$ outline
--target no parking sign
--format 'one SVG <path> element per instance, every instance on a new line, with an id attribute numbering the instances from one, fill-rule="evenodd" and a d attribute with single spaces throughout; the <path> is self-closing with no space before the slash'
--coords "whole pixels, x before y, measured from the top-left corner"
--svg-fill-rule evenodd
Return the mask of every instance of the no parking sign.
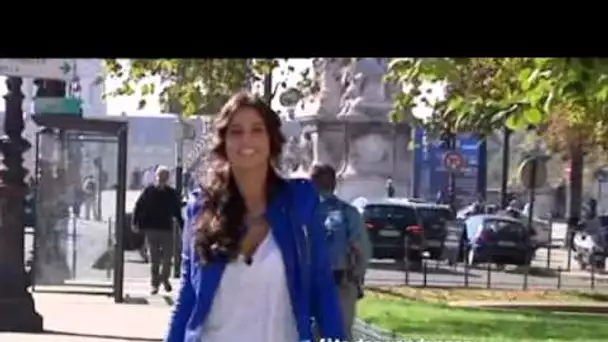
<path id="1" fill-rule="evenodd" d="M 450 151 L 445 153 L 443 160 L 445 168 L 450 171 L 457 171 L 465 167 L 465 160 L 461 153 L 460 153 L 456 151 Z"/>

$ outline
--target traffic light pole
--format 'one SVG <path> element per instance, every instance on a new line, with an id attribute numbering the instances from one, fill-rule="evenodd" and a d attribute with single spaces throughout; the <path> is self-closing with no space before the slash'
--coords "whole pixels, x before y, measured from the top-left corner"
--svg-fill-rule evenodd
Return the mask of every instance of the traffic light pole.
<path id="1" fill-rule="evenodd" d="M 450 207 L 455 211 L 456 197 L 456 177 L 454 168 L 450 167 L 448 170 L 448 200 L 450 203 Z M 447 132 L 444 132 L 442 136 L 443 144 L 444 148 L 449 152 L 453 152 L 456 151 L 456 135 L 451 130 L 447 130 Z"/>
<path id="2" fill-rule="evenodd" d="M 455 201 L 456 197 L 455 190 L 455 174 L 454 169 L 450 168 L 448 176 L 448 194 L 450 206 L 455 212 Z M 453 152 L 456 148 L 456 138 L 454 133 L 448 132 L 447 147 L 448 151 Z"/>
<path id="3" fill-rule="evenodd" d="M 0 149 L 4 157 L 2 161 L 4 168 L 0 172 L 0 303 L 0 331 L 33 332 L 43 332 L 43 320 L 41 315 L 36 312 L 32 295 L 27 289 L 29 283 L 24 264 L 24 238 L 23 209 L 24 201 L 27 188 L 24 179 L 28 171 L 23 165 L 23 153 L 31 147 L 30 143 L 22 137 L 24 126 L 22 106 L 24 96 L 21 89 L 22 85 L 22 79 L 18 77 L 8 77 L 6 81 L 7 93 L 4 97 L 5 103 L 4 129 L 5 135 L 0 141 Z"/>

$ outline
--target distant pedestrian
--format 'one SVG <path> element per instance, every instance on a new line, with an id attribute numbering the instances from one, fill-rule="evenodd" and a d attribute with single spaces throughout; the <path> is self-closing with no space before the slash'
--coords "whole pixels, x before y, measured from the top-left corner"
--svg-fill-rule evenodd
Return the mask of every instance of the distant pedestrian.
<path id="1" fill-rule="evenodd" d="M 386 182 L 386 187 L 387 197 L 391 198 L 395 196 L 395 190 L 392 178 L 390 177 L 389 177 Z"/>
<path id="2" fill-rule="evenodd" d="M 73 190 L 73 204 L 72 211 L 75 217 L 78 218 L 80 217 L 81 207 L 85 200 L 85 195 L 83 190 L 81 186 L 75 186 Z"/>
<path id="3" fill-rule="evenodd" d="M 173 251 L 173 235 L 174 219 L 178 221 L 180 228 L 184 226 L 181 210 L 181 196 L 168 184 L 170 173 L 169 169 L 161 166 L 156 169 L 156 183 L 145 188 L 136 202 L 134 211 L 133 226 L 134 231 L 140 231 L 144 232 L 150 255 L 152 294 L 157 294 L 160 284 L 164 286 L 165 291 L 170 292 L 172 288 L 169 281 Z"/>
<path id="4" fill-rule="evenodd" d="M 330 259 L 335 282 L 338 289 L 342 311 L 344 328 L 348 341 L 352 341 L 352 328 L 356 311 L 356 301 L 363 297 L 363 282 L 365 273 L 371 253 L 371 248 L 368 236 L 360 213 L 355 207 L 339 199 L 334 193 L 336 185 L 336 170 L 329 165 L 315 165 L 312 170 L 311 179 L 321 196 L 319 211 L 320 219 L 324 226 L 329 249 Z"/>
<path id="5" fill-rule="evenodd" d="M 131 180 L 129 188 L 132 190 L 138 190 L 142 188 L 142 171 L 137 167 L 135 167 L 131 174 Z"/>
<path id="6" fill-rule="evenodd" d="M 85 219 L 89 220 L 95 217 L 95 209 L 97 193 L 97 184 L 93 176 L 88 176 L 84 178 L 82 186 L 82 192 L 84 207 L 84 211 Z"/>

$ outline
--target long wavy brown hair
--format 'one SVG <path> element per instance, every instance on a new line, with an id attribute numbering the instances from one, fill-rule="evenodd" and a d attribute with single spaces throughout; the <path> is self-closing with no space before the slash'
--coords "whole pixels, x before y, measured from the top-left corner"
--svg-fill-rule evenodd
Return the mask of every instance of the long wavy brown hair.
<path id="1" fill-rule="evenodd" d="M 226 153 L 225 144 L 225 139 L 228 127 L 236 112 L 244 108 L 251 108 L 258 112 L 263 121 L 269 138 L 270 152 L 268 175 L 266 180 L 267 200 L 271 199 L 275 190 L 282 180 L 274 166 L 278 163 L 285 140 L 281 130 L 281 121 L 278 115 L 260 98 L 245 92 L 240 92 L 231 97 L 221 110 L 214 122 L 214 136 L 212 150 L 213 165 L 210 171 L 207 184 L 203 188 L 202 205 L 203 211 L 196 221 L 195 228 L 195 247 L 203 263 L 219 260 L 232 261 L 239 255 L 240 241 L 244 232 L 244 219 L 246 212 L 245 202 L 235 182 Z"/>

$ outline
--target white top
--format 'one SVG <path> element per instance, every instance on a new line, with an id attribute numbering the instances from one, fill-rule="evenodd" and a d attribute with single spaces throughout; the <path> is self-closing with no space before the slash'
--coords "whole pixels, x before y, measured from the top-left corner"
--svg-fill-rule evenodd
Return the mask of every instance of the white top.
<path id="1" fill-rule="evenodd" d="M 227 264 L 218 288 L 214 297 L 210 312 L 203 326 L 202 341 L 207 342 L 295 342 L 300 341 L 289 295 L 282 255 L 270 231 L 253 255 L 251 265 L 245 264 L 242 258 Z"/>

